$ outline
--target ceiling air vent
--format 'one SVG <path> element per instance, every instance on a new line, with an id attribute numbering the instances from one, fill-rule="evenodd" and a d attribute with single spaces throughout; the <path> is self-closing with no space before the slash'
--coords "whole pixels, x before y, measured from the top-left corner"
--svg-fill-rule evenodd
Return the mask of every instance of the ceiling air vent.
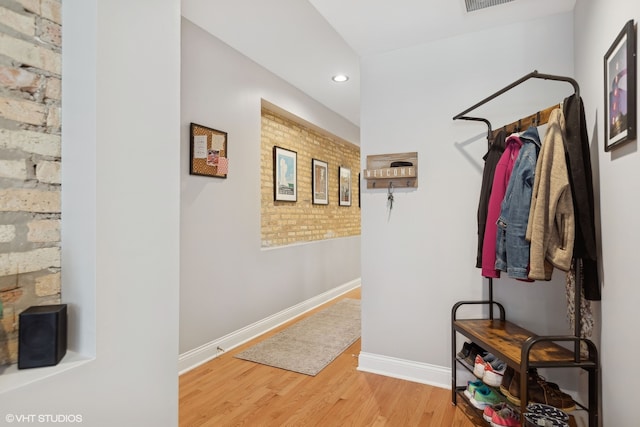
<path id="1" fill-rule="evenodd" d="M 495 6 L 513 1 L 514 0 L 465 0 L 466 8 L 468 12 L 470 12 L 490 7 Z"/>

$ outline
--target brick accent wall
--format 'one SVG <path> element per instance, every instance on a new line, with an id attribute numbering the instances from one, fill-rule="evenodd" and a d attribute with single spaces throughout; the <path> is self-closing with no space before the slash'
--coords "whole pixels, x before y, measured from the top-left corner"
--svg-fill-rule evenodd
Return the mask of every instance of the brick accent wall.
<path id="1" fill-rule="evenodd" d="M 0 323 L 0 365 L 17 363 L 18 314 L 30 306 L 60 303 L 61 286 L 60 260 L 61 176 L 61 0 L 0 0 L 0 297 L 4 310 Z"/>
<path id="2" fill-rule="evenodd" d="M 358 174 L 360 166 L 360 151 L 359 147 L 292 120 L 263 107 L 262 112 L 261 145 L 261 245 L 265 248 L 326 239 L 360 235 L 361 226 L 360 219 Z M 274 145 L 283 148 L 297 152 L 297 178 L 298 190 L 296 202 L 274 201 L 273 154 Z M 328 163 L 329 191 L 329 205 L 313 205 L 312 200 L 312 178 L 311 165 L 314 158 Z M 350 168 L 352 179 L 352 206 L 339 206 L 338 193 L 338 170 L 340 166 Z"/>

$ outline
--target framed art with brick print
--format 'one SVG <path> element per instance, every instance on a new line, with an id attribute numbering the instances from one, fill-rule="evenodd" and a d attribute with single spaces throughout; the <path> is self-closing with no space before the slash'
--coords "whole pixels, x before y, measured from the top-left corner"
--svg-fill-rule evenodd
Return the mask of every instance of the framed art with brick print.
<path id="1" fill-rule="evenodd" d="M 190 129 L 190 174 L 197 175 L 221 178 L 227 178 L 229 164 L 227 142 L 227 134 L 228 133 L 191 122 Z"/>

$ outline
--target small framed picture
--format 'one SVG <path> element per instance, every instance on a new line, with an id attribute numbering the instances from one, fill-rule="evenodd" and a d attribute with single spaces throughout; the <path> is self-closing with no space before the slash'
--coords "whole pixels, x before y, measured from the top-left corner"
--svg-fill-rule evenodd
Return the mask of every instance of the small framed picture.
<path id="1" fill-rule="evenodd" d="M 274 146 L 273 150 L 274 190 L 274 201 L 291 201 L 295 202 L 297 199 L 297 152 Z"/>
<path id="2" fill-rule="evenodd" d="M 328 165 L 326 162 L 316 159 L 312 159 L 312 203 L 315 204 L 326 205 L 329 203 L 328 198 Z"/>
<path id="3" fill-rule="evenodd" d="M 361 205 L 361 198 L 362 190 L 361 175 L 362 174 L 358 173 L 358 206 L 360 209 Z"/>
<path id="4" fill-rule="evenodd" d="M 604 56 L 605 95 L 604 134 L 605 151 L 609 151 L 624 143 L 636 139 L 636 34 L 634 20 L 629 20 Z"/>
<path id="5" fill-rule="evenodd" d="M 339 169 L 339 206 L 351 206 L 352 193 L 351 188 L 351 170 L 348 168 L 340 166 Z"/>

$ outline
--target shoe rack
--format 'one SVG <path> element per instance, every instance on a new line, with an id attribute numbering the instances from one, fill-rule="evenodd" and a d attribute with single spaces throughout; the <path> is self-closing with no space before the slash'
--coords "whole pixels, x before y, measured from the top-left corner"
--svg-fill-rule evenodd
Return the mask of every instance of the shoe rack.
<path id="1" fill-rule="evenodd" d="M 472 406 L 463 393 L 466 387 L 457 383 L 457 367 L 462 367 L 473 372 L 473 368 L 457 356 L 457 338 L 460 334 L 502 360 L 520 376 L 521 413 L 525 414 L 528 401 L 528 371 L 534 368 L 576 368 L 588 371 L 588 401 L 586 405 L 576 401 L 576 406 L 588 412 L 589 427 L 598 427 L 598 377 L 599 365 L 597 349 L 592 341 L 574 335 L 562 336 L 540 336 L 506 320 L 505 310 L 503 305 L 493 300 L 493 283 L 489 278 L 490 298 L 485 301 L 462 301 L 454 304 L 451 311 L 452 349 L 452 404 L 460 405 L 463 411 L 476 425 L 486 425 L 479 410 Z M 457 310 L 468 305 L 480 305 L 488 307 L 488 319 L 460 319 Z M 580 343 L 585 343 L 587 350 L 586 355 L 581 355 Z M 580 292 L 576 292 L 576 307 L 580 307 Z M 561 343 L 573 344 L 573 351 L 561 345 Z M 577 280 L 575 289 L 580 289 L 581 283 Z M 498 318 L 494 318 L 495 307 L 498 309 Z M 581 268 L 581 263 L 578 259 L 578 268 Z M 576 319 L 578 325 L 581 319 Z M 577 274 L 577 279 L 582 275 Z"/>
<path id="2" fill-rule="evenodd" d="M 471 304 L 489 304 L 489 301 L 464 301 L 456 303 L 452 310 L 452 403 L 460 408 L 475 425 L 487 426 L 482 417 L 482 412 L 474 407 L 463 393 L 467 385 L 457 385 L 457 367 L 460 366 L 472 372 L 474 367 L 457 357 L 457 333 L 462 335 L 505 362 L 525 379 L 529 370 L 533 368 L 581 368 L 588 371 L 589 401 L 587 406 L 576 401 L 577 406 L 589 412 L 589 427 L 598 427 L 597 392 L 598 361 L 595 346 L 590 341 L 571 336 L 539 336 L 510 322 L 506 321 L 504 309 L 499 303 L 492 302 L 500 308 L 500 315 L 498 319 L 457 319 L 458 308 Z M 585 341 L 589 349 L 589 356 L 583 359 L 578 351 L 578 361 L 574 352 L 558 344 L 558 342 L 568 342 Z M 528 401 L 528 381 L 520 380 L 521 413 L 525 414 Z"/>

